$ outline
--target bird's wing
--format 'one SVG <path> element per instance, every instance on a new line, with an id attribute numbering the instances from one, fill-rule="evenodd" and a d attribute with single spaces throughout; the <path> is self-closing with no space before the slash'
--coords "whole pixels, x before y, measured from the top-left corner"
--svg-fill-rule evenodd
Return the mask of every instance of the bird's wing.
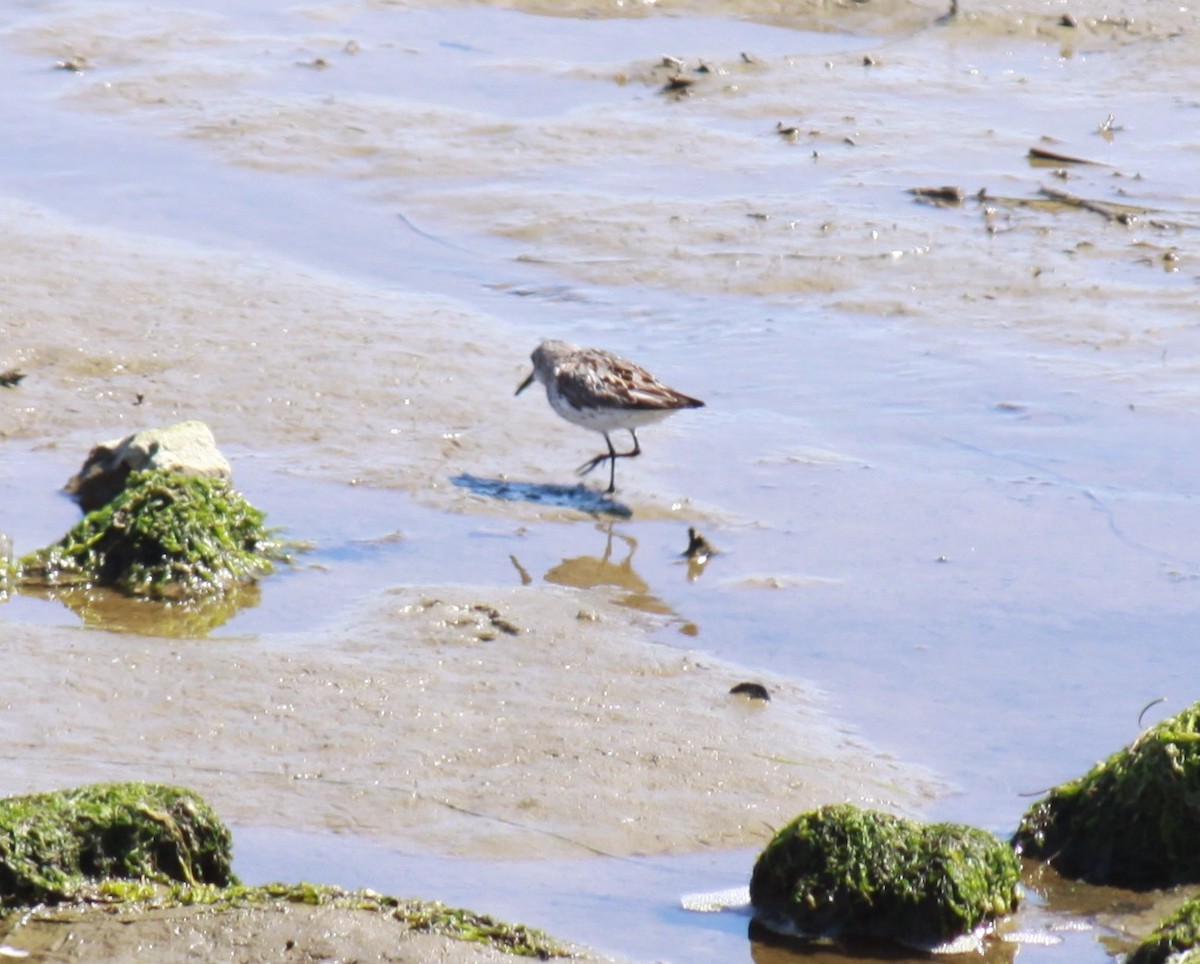
<path id="1" fill-rule="evenodd" d="M 666 386 L 640 366 L 605 352 L 583 352 L 559 368 L 556 377 L 557 390 L 573 407 L 624 408 L 647 410 L 697 407 L 703 404 Z"/>

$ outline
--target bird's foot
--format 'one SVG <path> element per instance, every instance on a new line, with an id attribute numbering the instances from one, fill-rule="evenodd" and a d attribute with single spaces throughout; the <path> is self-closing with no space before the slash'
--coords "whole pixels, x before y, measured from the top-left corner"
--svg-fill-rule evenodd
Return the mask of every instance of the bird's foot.
<path id="1" fill-rule="evenodd" d="M 607 453 L 603 453 L 581 464 L 576 471 L 578 476 L 582 476 L 588 474 L 600 465 L 614 457 Z"/>

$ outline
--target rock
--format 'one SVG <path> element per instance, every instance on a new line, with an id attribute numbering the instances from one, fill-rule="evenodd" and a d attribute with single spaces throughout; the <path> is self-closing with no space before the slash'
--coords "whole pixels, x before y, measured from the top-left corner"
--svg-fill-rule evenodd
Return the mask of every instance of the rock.
<path id="1" fill-rule="evenodd" d="M 545 960 L 615 964 L 613 960 L 560 941 L 539 930 L 431 901 L 392 897 L 367 890 L 348 891 L 314 883 L 216 886 L 177 883 L 165 888 L 147 883 L 106 880 L 102 886 L 102 904 L 83 901 L 9 914 L 0 921 L 0 960 L 6 957 L 58 964 L 94 964 L 99 961 L 193 964 L 198 960 L 237 962 L 381 961 L 450 964 L 513 964 L 518 961 Z"/>
<path id="2" fill-rule="evenodd" d="M 1021 854 L 1045 860 L 1065 876 L 1093 883 L 1140 889 L 1200 882 L 1200 811 L 1194 803 L 1200 794 L 1200 702 L 1144 731 L 1134 742 L 1095 766 L 1085 775 L 1056 787 L 1027 810 L 1013 839 Z"/>
<path id="3" fill-rule="evenodd" d="M 225 479 L 148 469 L 131 473 L 124 488 L 110 501 L 90 512 L 58 542 L 23 556 L 17 563 L 19 583 L 34 588 L 104 586 L 141 598 L 174 601 L 215 599 L 272 572 L 275 562 L 287 560 L 286 551 L 264 524 L 264 514 L 247 502 Z"/>
<path id="4" fill-rule="evenodd" d="M 771 698 L 769 692 L 766 687 L 759 683 L 755 682 L 742 682 L 733 686 L 728 692 L 732 695 L 742 695 L 749 699 L 754 700 L 769 702 Z"/>
<path id="5" fill-rule="evenodd" d="M 688 545 L 683 553 L 683 557 L 701 562 L 706 561 L 715 551 L 705 537 L 693 527 L 688 527 Z"/>
<path id="6" fill-rule="evenodd" d="M 99 785 L 0 800 L 0 906 L 62 901 L 80 897 L 88 886 L 112 879 L 227 885 L 237 882 L 231 871 L 232 836 L 226 827 L 198 794 L 185 789 L 145 783 L 120 783 Z"/>
<path id="7" fill-rule="evenodd" d="M 600 957 L 557 940 L 539 930 L 434 902 L 309 883 L 242 886 L 231 870 L 232 834 L 200 796 L 189 790 L 152 784 L 118 782 L 0 800 L 0 952 L 0 956 L 35 960 L 188 962 L 197 959 L 273 961 L 342 959 L 465 962 L 566 959 L 599 962 Z"/>
<path id="8" fill-rule="evenodd" d="M 211 431 L 204 422 L 192 420 L 164 428 L 146 430 L 124 438 L 98 444 L 92 449 L 79 472 L 66 483 L 64 491 L 73 496 L 86 513 L 104 505 L 122 490 L 130 473 L 146 469 L 170 471 L 184 475 L 215 477 L 232 480 L 231 466 L 218 449 Z"/>
<path id="9" fill-rule="evenodd" d="M 1162 921 L 1126 960 L 1126 964 L 1167 964 L 1171 962 L 1183 962 L 1196 960 L 1195 954 L 1200 947 L 1200 897 L 1193 897 L 1182 905 L 1177 911 Z"/>
<path id="10" fill-rule="evenodd" d="M 860 937 L 883 938 L 926 949 L 949 943 L 1014 910 L 1019 902 L 1019 862 L 1013 850 L 990 832 L 958 824 L 926 824 L 843 803 L 824 807 L 801 815 L 780 831 L 757 858 L 749 892 L 757 921 L 770 929 L 810 937 Z"/>

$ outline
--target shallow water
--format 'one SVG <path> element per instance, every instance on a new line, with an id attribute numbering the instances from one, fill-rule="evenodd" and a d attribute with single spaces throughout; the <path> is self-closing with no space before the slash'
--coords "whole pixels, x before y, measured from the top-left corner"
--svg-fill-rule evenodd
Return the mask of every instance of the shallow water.
<path id="1" fill-rule="evenodd" d="M 1168 714 L 1194 700 L 1197 582 L 1197 232 L 1194 14 L 1161 11 L 1130 26 L 1056 27 L 1061 9 L 1037 4 L 969 15 L 941 27 L 883 7 L 875 24 L 843 20 L 822 34 L 739 19 L 746 5 L 629 19 L 549 17 L 486 6 L 321 5 L 279 12 L 182 2 L 154 9 L 27 8 L 3 34 L 4 125 L 0 187 L 6 199 L 120 235 L 115 251 L 189 246 L 348 280 L 401 301 L 474 373 L 447 425 L 427 427 L 446 442 L 411 479 L 395 406 L 405 390 L 359 360 L 384 341 L 370 316 L 306 315 L 326 355 L 293 376 L 321 396 L 244 413 L 222 400 L 261 392 L 249 360 L 192 386 L 157 380 L 151 364 L 91 400 L 87 416 L 58 415 L 63 434 L 46 445 L 12 399 L 2 451 L 0 526 L 22 550 L 58 537 L 74 510 L 53 493 L 93 440 L 141 423 L 127 399 L 146 389 L 152 418 L 203 397 L 247 493 L 279 525 L 317 543 L 311 568 L 264 583 L 260 602 L 217 630 L 218 638 L 290 632 L 334 617 L 343 601 L 394 585 L 450 581 L 503 586 L 578 578 L 570 560 L 610 560 L 594 591 L 670 617 L 663 640 L 813 683 L 829 695 L 828 709 L 878 747 L 931 768 L 957 786 L 930 813 L 1010 832 L 1033 793 L 1073 775 L 1135 736 L 1140 708 L 1161 695 Z M 639 960 L 767 960 L 736 918 L 687 916 L 674 909 L 679 894 L 743 883 L 753 855 L 737 853 L 572 867 L 480 865 L 397 856 L 385 842 L 322 837 L 306 870 L 280 832 L 238 828 L 246 877 L 338 876 L 338 883 L 420 892 L 519 918 Z M 709 406 L 642 434 L 646 455 L 618 471 L 633 517 L 608 521 L 501 502 L 451 482 L 457 476 L 568 483 L 593 441 L 556 423 L 539 397 L 510 398 L 535 342 L 551 334 L 627 353 Z M 1128 225 L 1088 209 L 1047 207 L 1041 188 L 1145 209 Z M 712 65 L 683 100 L 663 96 L 663 54 Z M 0 608 L 8 625 L 75 619 L 57 605 L 18 597 Z M 721 551 L 695 581 L 678 558 L 694 521 Z M 908 188 L 961 186 L 968 200 L 945 209 L 915 202 Z M 0 367 L 48 360 L 24 355 L 15 318 L 0 342 Z M 1036 145 L 1104 164 L 1035 167 L 1025 154 Z M 494 340 L 457 342 L 456 316 L 490 319 Z M 156 333 L 183 346 L 206 325 L 215 345 L 238 334 L 207 318 L 190 331 Z M 1106 958 L 1095 931 L 1069 937 L 1074 960 Z M 293 318 L 257 337 L 283 353 Z M 479 392 L 495 399 L 483 429 L 469 421 Z M 125 253 L 114 262 L 114 292 L 138 270 Z M 1063 960 L 1064 949 L 1024 947 L 1022 960 Z M 57 58 L 86 55 L 82 73 L 49 69 Z"/>

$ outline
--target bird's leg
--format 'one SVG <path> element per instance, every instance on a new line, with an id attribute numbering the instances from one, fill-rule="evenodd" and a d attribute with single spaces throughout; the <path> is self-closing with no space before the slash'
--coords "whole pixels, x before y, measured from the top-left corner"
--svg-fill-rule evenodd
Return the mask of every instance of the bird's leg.
<path id="1" fill-rule="evenodd" d="M 578 475 L 585 475 L 593 470 L 599 465 L 605 461 L 615 459 L 618 455 L 613 446 L 609 436 L 606 432 L 601 434 L 603 434 L 608 447 L 608 452 L 599 455 L 583 463 L 577 470 Z"/>
<path id="2" fill-rule="evenodd" d="M 614 447 L 608 433 L 603 433 L 609 450 L 582 464 L 576 472 L 580 475 L 584 475 L 595 469 L 599 465 L 605 461 L 610 461 L 610 483 L 605 494 L 612 494 L 615 490 L 615 463 L 618 458 L 635 457 L 641 454 L 640 444 L 634 430 L 629 429 L 634 445 L 633 451 L 618 453 Z"/>
<path id="3" fill-rule="evenodd" d="M 633 428 L 628 429 L 634 442 L 634 446 L 633 450 L 629 452 L 616 454 L 614 457 L 634 457 L 641 454 L 640 444 L 635 431 Z"/>
<path id="4" fill-rule="evenodd" d="M 618 453 L 613 450 L 610 459 L 610 485 L 607 491 L 608 494 L 615 492 L 615 465 L 618 458 L 636 457 L 641 454 L 640 445 L 634 429 L 628 429 L 634 442 L 634 448 L 630 452 Z M 612 449 L 611 442 L 610 443 L 610 449 Z"/>

